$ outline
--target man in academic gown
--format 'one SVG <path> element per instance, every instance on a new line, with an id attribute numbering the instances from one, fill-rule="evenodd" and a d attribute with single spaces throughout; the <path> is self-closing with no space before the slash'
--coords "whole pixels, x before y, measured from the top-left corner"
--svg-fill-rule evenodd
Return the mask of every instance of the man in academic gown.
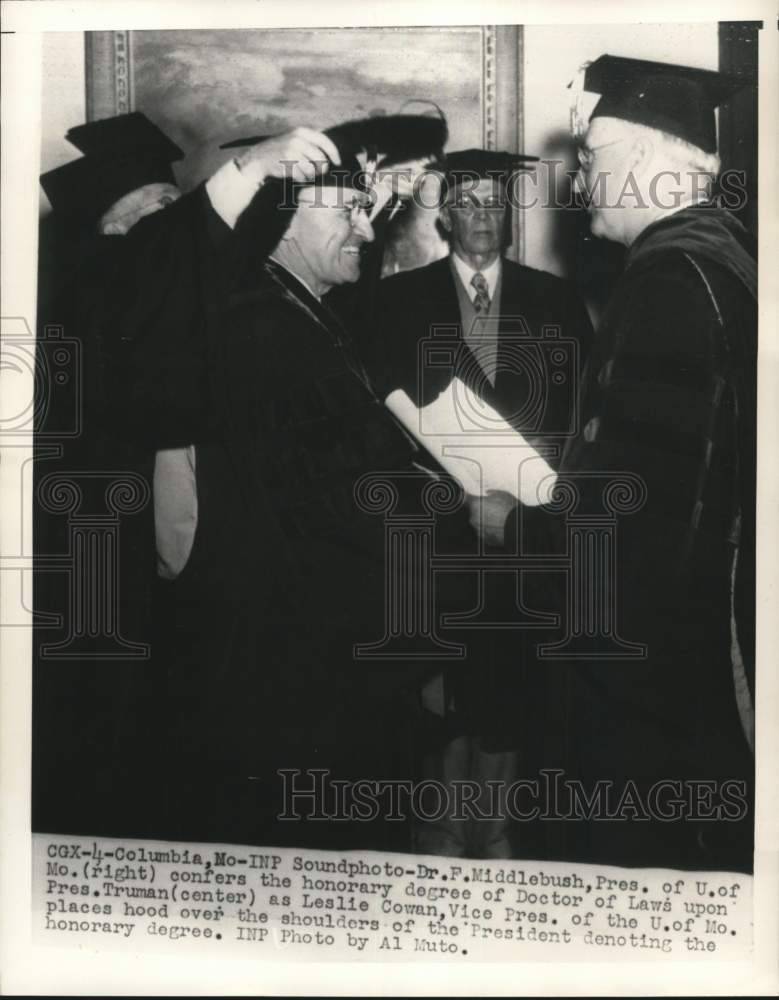
<path id="1" fill-rule="evenodd" d="M 50 379 L 51 395 L 39 399 L 37 482 L 43 485 L 55 473 L 74 481 L 83 496 L 80 514 L 106 515 L 106 488 L 129 477 L 137 486 L 140 510 L 121 516 L 117 526 L 116 579 L 103 579 L 92 562 L 72 581 L 45 567 L 37 575 L 35 605 L 39 612 L 64 614 L 64 630 L 83 632 L 67 650 L 68 660 L 42 653 L 36 669 L 35 822 L 38 828 L 143 835 L 157 810 L 148 790 L 162 664 L 155 651 L 159 580 L 175 578 L 187 561 L 197 521 L 194 440 L 203 440 L 210 425 L 207 330 L 223 299 L 222 270 L 237 219 L 266 175 L 283 171 L 281 159 L 295 159 L 302 177 L 333 149 L 326 137 L 309 129 L 294 130 L 223 166 L 204 184 L 182 198 L 170 165 L 184 154 L 145 115 L 135 112 L 74 127 L 66 137 L 85 155 L 42 176 L 41 182 L 53 206 L 62 262 L 51 292 L 40 297 L 39 326 L 56 325 L 80 351 L 64 385 Z M 67 517 L 44 510 L 41 500 L 36 509 L 36 554 L 40 558 L 69 552 Z M 112 616 L 75 622 L 76 586 L 88 588 L 82 604 Z M 60 632 L 42 626 L 36 633 L 36 651 L 61 639 Z M 54 441 L 65 450 L 55 462 L 44 454 Z M 81 431 L 75 438 L 65 435 L 76 417 Z"/>
<path id="2" fill-rule="evenodd" d="M 106 365 L 113 327 L 100 321 L 105 303 L 112 303 L 123 280 L 133 287 L 133 274 L 128 272 L 127 235 L 140 219 L 162 210 L 181 196 L 170 165 L 184 154 L 144 115 L 137 112 L 71 128 L 66 136 L 84 155 L 41 176 L 41 183 L 53 207 L 57 266 L 42 276 L 39 294 L 39 364 L 55 370 L 37 389 L 36 552 L 35 608 L 40 615 L 61 614 L 63 629 L 36 628 L 34 822 L 38 828 L 81 830 L 86 833 L 112 828 L 114 809 L 127 794 L 126 751 L 135 742 L 128 737 L 146 661 L 143 642 L 148 641 L 150 592 L 154 563 L 154 531 L 151 492 L 154 458 L 119 438 L 107 423 Z M 128 497 L 137 489 L 138 509 L 120 519 L 116 553 L 83 554 L 84 562 L 68 577 L 45 564 L 48 556 L 80 558 L 80 550 L 70 542 L 71 520 L 56 509 L 57 483 L 71 483 L 80 496 L 75 517 L 112 517 L 107 494 L 113 484 L 127 483 Z M 69 366 L 57 362 L 58 348 L 71 351 Z M 137 297 L 148 296 L 147 288 L 132 288 Z"/>
<path id="3" fill-rule="evenodd" d="M 315 177 L 264 183 L 235 231 L 244 244 L 230 297 L 211 344 L 212 396 L 216 403 L 214 432 L 197 445 L 198 524 L 190 559 L 169 590 L 169 733 L 169 835 L 330 846 L 405 846 L 405 825 L 380 815 L 375 822 L 320 818 L 335 808 L 330 781 L 409 777 L 410 694 L 418 683 L 419 666 L 408 662 L 377 663 L 355 660 L 354 646 L 383 636 L 386 565 L 383 518 L 357 489 L 363 475 L 376 474 L 399 483 L 399 503 L 413 505 L 428 476 L 412 466 L 418 450 L 378 398 L 356 351 L 352 335 L 323 299 L 332 288 L 358 284 L 363 253 L 375 239 L 364 152 L 420 157 L 430 151 L 426 136 L 441 126 L 423 121 L 423 137 L 408 150 L 392 136 L 392 121 L 350 123 L 327 131 L 336 147 L 329 169 Z M 278 822 L 286 804 L 281 770 L 299 770 L 296 789 L 312 787 L 311 768 L 327 769 L 328 796 L 316 800 L 320 820 Z M 310 813 L 312 802 L 296 800 L 297 812 Z"/>
<path id="4" fill-rule="evenodd" d="M 561 459 L 560 477 L 578 491 L 577 515 L 604 515 L 605 478 L 628 475 L 633 483 L 610 496 L 618 508 L 633 508 L 617 518 L 613 581 L 617 618 L 609 626 L 625 652 L 607 659 L 599 656 L 595 637 L 588 657 L 570 665 L 565 716 L 552 726 L 544 709 L 549 677 L 562 669 L 560 662 L 539 661 L 536 709 L 546 726 L 534 735 L 540 766 L 560 765 L 582 781 L 586 797 L 597 796 L 597 782 L 613 782 L 609 805 L 588 822 L 556 824 L 573 836 L 568 856 L 599 863 L 749 870 L 752 864 L 751 755 L 753 732 L 756 374 L 756 266 L 752 238 L 731 215 L 707 199 L 708 188 L 719 170 L 714 110 L 737 86 L 719 73 L 604 55 L 586 69 L 585 91 L 600 95 L 581 143 L 579 186 L 587 198 L 593 234 L 627 245 L 627 264 L 598 330 L 582 389 L 581 432 L 571 439 Z M 492 542 L 515 546 L 519 512 L 524 531 L 548 531 L 548 552 L 566 550 L 566 515 L 542 509 L 517 511 L 508 495 L 499 494 L 473 505 L 474 521 Z M 584 608 L 565 608 L 563 588 L 537 597 L 569 621 Z"/>

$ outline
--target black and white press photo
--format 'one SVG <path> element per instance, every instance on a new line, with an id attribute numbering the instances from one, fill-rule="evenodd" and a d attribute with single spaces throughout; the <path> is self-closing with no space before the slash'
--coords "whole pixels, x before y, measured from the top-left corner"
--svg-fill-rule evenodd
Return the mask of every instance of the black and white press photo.
<path id="1" fill-rule="evenodd" d="M 4 36 L 4 49 L 34 70 L 25 104 L 35 112 L 23 206 L 35 249 L 14 264 L 3 314 L 3 375 L 15 402 L 3 406 L 4 492 L 15 526 L 3 549 L 4 640 L 27 643 L 27 871 L 32 873 L 30 944 L 44 954 L 114 956 L 188 961 L 179 988 L 217 958 L 236 977 L 269 967 L 279 992 L 342 989 L 333 963 L 354 963 L 361 990 L 382 989 L 370 970 L 440 962 L 460 993 L 480 962 L 555 966 L 555 978 L 589 963 L 642 962 L 666 991 L 678 988 L 663 969 L 689 960 L 692 992 L 711 968 L 766 970 L 763 877 L 778 846 L 770 833 L 772 751 L 770 611 L 770 470 L 771 248 L 775 203 L 757 169 L 776 129 L 764 119 L 773 21 L 704 14 L 677 21 L 524 19 L 521 7 L 447 22 L 441 5 L 420 23 L 316 23 L 252 9 L 244 22 L 160 14 L 157 20 L 122 21 L 23 28 Z"/>

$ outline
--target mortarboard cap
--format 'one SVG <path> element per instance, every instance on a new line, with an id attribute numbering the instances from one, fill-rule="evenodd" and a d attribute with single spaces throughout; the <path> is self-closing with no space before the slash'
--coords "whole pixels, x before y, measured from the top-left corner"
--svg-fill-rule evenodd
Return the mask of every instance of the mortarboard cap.
<path id="1" fill-rule="evenodd" d="M 387 166 L 424 157 L 439 159 L 443 158 L 443 148 L 449 136 L 445 118 L 441 116 L 399 114 L 352 121 L 334 127 L 326 132 L 343 155 L 355 156 L 362 150 L 374 150 L 383 156 L 382 165 Z"/>
<path id="2" fill-rule="evenodd" d="M 539 157 L 475 148 L 450 152 L 444 160 L 441 198 L 445 197 L 448 189 L 460 184 L 470 183 L 482 179 L 496 180 L 507 189 L 511 178 L 524 167 L 538 161 Z"/>
<path id="3" fill-rule="evenodd" d="M 380 167 L 389 167 L 405 161 L 426 158 L 441 159 L 448 132 L 445 117 L 439 112 L 438 116 L 404 114 L 353 120 L 332 127 L 323 131 L 338 149 L 342 163 L 318 175 L 313 182 L 298 184 L 288 179 L 278 178 L 261 186 L 250 205 L 241 216 L 236 227 L 237 245 L 246 244 L 251 255 L 265 255 L 276 246 L 291 222 L 291 213 L 276 209 L 294 206 L 297 191 L 310 186 L 345 187 L 367 192 L 371 185 L 370 162 L 381 158 Z M 221 149 L 231 149 L 253 145 L 274 137 L 269 134 L 233 140 L 221 145 Z M 357 159 L 360 153 L 367 153 L 367 162 Z"/>
<path id="4" fill-rule="evenodd" d="M 607 55 L 603 55 L 586 67 L 584 77 L 584 90 L 601 95 L 590 117 L 612 117 L 648 126 L 673 135 L 709 153 L 717 152 L 715 109 L 744 85 L 744 81 L 713 71 L 665 63 Z"/>
<path id="5" fill-rule="evenodd" d="M 88 156 L 127 155 L 131 153 L 168 163 L 182 159 L 184 154 L 181 149 L 144 114 L 138 111 L 91 122 L 71 128 L 65 136 L 79 151 Z"/>
<path id="6" fill-rule="evenodd" d="M 527 164 L 537 162 L 539 157 L 475 148 L 447 153 L 444 164 L 444 175 L 448 184 L 461 183 L 465 178 L 494 179 L 507 183 L 511 176 Z"/>
<path id="7" fill-rule="evenodd" d="M 170 164 L 184 157 L 184 152 L 141 112 L 127 114 L 89 123 L 70 129 L 66 138 L 86 155 L 42 175 L 40 181 L 55 212 L 66 220 L 83 228 L 91 228 L 109 208 L 128 193 L 151 183 L 177 184 Z"/>
<path id="8" fill-rule="evenodd" d="M 356 157 L 366 151 L 370 160 L 381 156 L 381 167 L 425 157 L 440 160 L 443 156 L 443 148 L 449 135 L 445 116 L 399 114 L 348 121 L 325 130 L 324 134 L 333 141 L 341 157 L 341 165 L 318 176 L 316 185 L 353 183 L 365 169 Z M 228 149 L 254 145 L 272 136 L 254 136 L 224 143 L 219 148 Z"/>

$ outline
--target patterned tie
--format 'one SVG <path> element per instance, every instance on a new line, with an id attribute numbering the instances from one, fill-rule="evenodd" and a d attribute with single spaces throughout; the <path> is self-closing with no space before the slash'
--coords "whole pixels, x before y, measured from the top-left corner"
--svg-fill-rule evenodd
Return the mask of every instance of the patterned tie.
<path id="1" fill-rule="evenodd" d="M 477 292 L 476 296 L 474 300 L 474 306 L 477 313 L 485 313 L 489 311 L 490 307 L 490 301 L 488 284 L 486 279 L 481 272 L 476 272 L 471 279 L 471 284 Z"/>

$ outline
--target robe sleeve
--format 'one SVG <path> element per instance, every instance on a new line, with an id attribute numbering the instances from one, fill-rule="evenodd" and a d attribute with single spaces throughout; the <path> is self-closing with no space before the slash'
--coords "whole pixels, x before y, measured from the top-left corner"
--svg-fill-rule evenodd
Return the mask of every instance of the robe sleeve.
<path id="1" fill-rule="evenodd" d="M 123 240 L 112 274 L 102 293 L 98 319 L 107 356 L 108 418 L 123 438 L 155 448 L 186 445 L 206 435 L 213 418 L 208 372 L 214 324 L 226 295 L 231 231 L 211 206 L 202 186 L 168 208 L 140 222 Z"/>

